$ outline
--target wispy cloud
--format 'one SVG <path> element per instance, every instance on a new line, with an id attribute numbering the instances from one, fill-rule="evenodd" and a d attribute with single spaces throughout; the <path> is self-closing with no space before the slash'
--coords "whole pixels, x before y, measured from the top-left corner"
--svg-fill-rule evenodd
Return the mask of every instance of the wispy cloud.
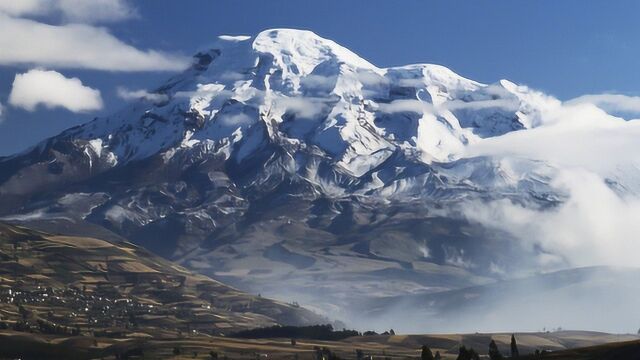
<path id="1" fill-rule="evenodd" d="M 135 100 L 144 100 L 152 103 L 157 104 L 165 102 L 169 99 L 166 94 L 156 93 L 151 93 L 146 90 L 142 89 L 136 90 L 130 90 L 124 87 L 117 87 L 117 93 L 118 97 L 128 101 Z"/>
<path id="2" fill-rule="evenodd" d="M 517 111 L 520 106 L 519 99 L 507 98 L 505 99 L 484 100 L 468 101 L 454 100 L 435 106 L 433 104 L 419 100 L 411 99 L 396 100 L 389 103 L 382 103 L 378 104 L 378 110 L 385 113 L 413 112 L 416 113 L 433 113 L 442 110 L 449 110 L 453 111 L 460 110 L 477 110 L 493 108 L 498 108 L 507 111 Z"/>
<path id="3" fill-rule="evenodd" d="M 114 71 L 171 71 L 180 70 L 188 66 L 190 60 L 185 57 L 154 50 L 142 50 L 127 44 L 112 35 L 106 28 L 85 24 L 95 22 L 116 21 L 132 16 L 133 10 L 122 1 L 96 1 L 62 0 L 58 1 L 30 0 L 22 1 L 0 0 L 0 61 L 0 65 L 34 65 L 52 68 L 79 68 Z M 33 19 L 27 16 L 46 15 L 52 13 L 52 9 L 61 12 L 65 18 L 74 22 L 54 25 Z"/>
<path id="4" fill-rule="evenodd" d="M 235 126 L 240 127 L 248 125 L 254 123 L 256 119 L 244 113 L 239 113 L 237 114 L 226 114 L 219 116 L 218 121 L 220 121 L 221 125 L 226 126 Z"/>
<path id="5" fill-rule="evenodd" d="M 593 104 L 606 111 L 612 113 L 640 113 L 640 96 L 629 96 L 618 94 L 591 94 L 589 95 L 584 95 L 567 101 L 566 104 L 571 105 L 588 103 Z"/>
<path id="6" fill-rule="evenodd" d="M 24 0 L 17 1 L 12 0 L 0 0 L 0 11 L 11 16 L 23 17 L 49 15 L 60 15 L 65 21 L 72 22 L 92 23 L 121 21 L 137 16 L 137 12 L 127 1 L 121 0 Z"/>
<path id="7" fill-rule="evenodd" d="M 102 109 L 103 104 L 102 99 L 99 91 L 83 85 L 79 79 L 75 78 L 67 78 L 63 75 L 55 71 L 50 71 L 34 69 L 22 74 L 17 74 L 14 80 L 11 92 L 9 98 L 9 103 L 13 106 L 22 108 L 28 111 L 33 111 L 40 105 L 50 108 L 62 107 L 74 112 L 83 112 Z"/>
<path id="8" fill-rule="evenodd" d="M 424 113 L 434 113 L 434 107 L 432 104 L 418 100 L 396 100 L 389 103 L 378 103 L 378 110 L 385 113 L 399 113 L 403 112 Z"/>
<path id="9" fill-rule="evenodd" d="M 279 96 L 274 99 L 274 104 L 278 107 L 282 108 L 289 112 L 291 112 L 302 118 L 313 118 L 320 114 L 328 108 L 327 101 L 330 100 L 325 98 L 303 97 L 295 97 Z"/>
<path id="10" fill-rule="evenodd" d="M 332 89 L 330 88 L 335 87 L 336 82 L 338 77 L 336 75 L 328 76 L 319 75 L 313 74 L 309 74 L 301 79 L 301 84 L 306 87 L 313 88 Z"/>
<path id="11" fill-rule="evenodd" d="M 459 110 L 477 110 L 493 108 L 497 108 L 502 109 L 506 111 L 511 111 L 516 112 L 520 107 L 520 103 L 518 99 L 508 98 L 503 99 L 485 100 L 471 101 L 467 102 L 458 100 L 450 101 L 443 104 L 442 107 L 452 111 Z"/>

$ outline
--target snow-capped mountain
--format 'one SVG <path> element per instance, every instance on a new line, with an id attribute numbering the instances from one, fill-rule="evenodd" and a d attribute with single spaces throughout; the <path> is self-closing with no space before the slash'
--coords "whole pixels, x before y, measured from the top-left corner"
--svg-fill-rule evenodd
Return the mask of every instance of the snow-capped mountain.
<path id="1" fill-rule="evenodd" d="M 534 127 L 545 108 L 555 106 L 557 101 L 504 80 L 492 85 L 485 85 L 464 78 L 441 66 L 424 64 L 384 69 L 378 68 L 337 44 L 307 31 L 291 30 L 267 30 L 254 38 L 221 36 L 209 51 L 198 53 L 191 69 L 157 89 L 159 104 L 150 104 L 143 101 L 110 117 L 97 119 L 87 124 L 69 130 L 39 146 L 30 153 L 45 153 L 62 143 L 70 143 L 86 157 L 85 174 L 77 174 L 84 178 L 156 156 L 168 164 L 174 156 L 187 154 L 192 163 L 216 153 L 223 160 L 239 165 L 256 156 L 264 156 L 264 147 L 275 146 L 289 155 L 278 160 L 279 171 L 309 184 L 322 193 L 336 195 L 363 192 L 375 192 L 391 187 L 403 187 L 407 184 L 383 171 L 400 158 L 414 163 L 429 173 L 434 163 L 449 163 L 460 158 L 466 144 L 512 131 Z M 65 173 L 63 163 L 48 165 Z M 12 194 L 10 179 L 3 192 Z"/>
<path id="2" fill-rule="evenodd" d="M 548 184 L 558 169 L 534 158 L 466 157 L 467 146 L 516 131 L 526 131 L 542 124 L 545 113 L 560 106 L 559 100 L 505 80 L 488 85 L 469 80 L 440 65 L 420 64 L 388 68 L 377 67 L 342 46 L 307 31 L 280 29 L 264 31 L 254 37 L 221 36 L 210 48 L 195 55 L 193 65 L 155 90 L 154 103 L 144 99 L 108 117 L 99 118 L 64 132 L 20 154 L 0 159 L 0 213 L 4 218 L 67 231 L 99 231 L 115 239 L 120 235 L 194 269 L 228 281 L 242 288 L 321 307 L 326 311 L 350 301 L 352 297 L 432 291 L 490 282 L 515 266 L 524 267 L 523 252 L 541 252 L 540 248 L 524 248 L 509 235 L 474 224 L 459 215 L 461 201 L 503 199 L 545 207 L 561 202 L 565 195 Z"/>

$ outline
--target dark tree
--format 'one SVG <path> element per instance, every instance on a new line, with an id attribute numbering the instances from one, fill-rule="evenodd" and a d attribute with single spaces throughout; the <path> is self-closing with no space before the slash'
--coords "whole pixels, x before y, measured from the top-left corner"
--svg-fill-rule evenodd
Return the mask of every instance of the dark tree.
<path id="1" fill-rule="evenodd" d="M 518 358 L 519 356 L 519 352 L 514 334 L 512 334 L 511 338 L 511 342 L 510 346 L 511 350 L 511 357 L 514 358 Z"/>
<path id="2" fill-rule="evenodd" d="M 441 360 L 441 356 L 439 352 L 440 351 L 436 351 L 434 358 L 434 360 Z"/>
<path id="3" fill-rule="evenodd" d="M 363 360 L 364 358 L 364 354 L 362 350 L 358 349 L 355 350 L 356 354 L 356 359 L 359 360 Z"/>
<path id="4" fill-rule="evenodd" d="M 214 351 L 210 351 L 209 354 L 210 359 L 213 360 L 217 360 L 218 358 L 218 353 Z"/>
<path id="5" fill-rule="evenodd" d="M 19 312 L 21 315 L 22 319 L 26 321 L 29 316 L 30 312 L 24 307 L 25 306 L 19 305 L 19 309 L 18 307 Z"/>
<path id="6" fill-rule="evenodd" d="M 472 360 L 480 360 L 480 357 L 478 353 L 472 348 L 469 351 L 470 355 Z"/>
<path id="7" fill-rule="evenodd" d="M 465 346 L 461 346 L 459 349 L 459 354 L 456 360 L 470 360 L 470 357 L 468 351 Z"/>
<path id="8" fill-rule="evenodd" d="M 394 330 L 392 329 L 390 329 L 389 332 L 390 335 L 396 335 Z"/>
<path id="9" fill-rule="evenodd" d="M 459 350 L 459 354 L 457 358 L 457 360 L 479 360 L 479 354 L 473 349 L 472 348 L 468 349 L 464 346 L 461 346 Z"/>
<path id="10" fill-rule="evenodd" d="M 494 340 L 491 340 L 490 344 L 489 345 L 489 356 L 491 360 L 503 360 L 504 358 L 500 352 Z"/>
<path id="11" fill-rule="evenodd" d="M 421 356 L 421 360 L 434 360 L 434 357 L 430 348 L 425 345 L 422 346 Z"/>

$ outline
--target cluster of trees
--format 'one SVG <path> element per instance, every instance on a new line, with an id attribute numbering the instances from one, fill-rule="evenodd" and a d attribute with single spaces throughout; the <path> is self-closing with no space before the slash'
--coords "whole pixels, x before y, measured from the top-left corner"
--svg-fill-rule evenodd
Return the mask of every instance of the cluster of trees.
<path id="1" fill-rule="evenodd" d="M 461 346 L 459 350 L 459 356 L 458 354 L 457 360 L 479 360 L 479 354 L 472 348 L 467 349 L 465 346 Z"/>
<path id="2" fill-rule="evenodd" d="M 366 331 L 362 333 L 355 330 L 344 329 L 340 330 L 334 330 L 332 325 L 327 324 L 325 325 L 301 326 L 282 326 L 278 325 L 267 327 L 240 331 L 230 335 L 231 337 L 244 338 L 288 338 L 292 339 L 292 345 L 295 345 L 294 340 L 302 338 L 307 339 L 323 340 L 336 341 L 345 339 L 349 337 L 360 336 L 389 335 L 396 335 L 393 329 L 379 333 L 372 331 Z"/>
<path id="3" fill-rule="evenodd" d="M 436 351 L 435 356 L 432 352 L 430 348 L 425 345 L 423 345 L 421 351 L 421 360 L 440 360 L 441 356 L 439 351 Z"/>
<path id="4" fill-rule="evenodd" d="M 38 330 L 39 329 L 41 333 L 47 334 L 64 335 L 69 335 L 76 336 L 80 335 L 80 328 L 77 326 L 72 328 L 53 323 L 54 322 L 46 321 L 41 319 L 37 319 Z"/>
<path id="5" fill-rule="evenodd" d="M 240 331 L 231 335 L 232 337 L 243 338 L 285 338 L 298 339 L 302 338 L 309 339 L 333 341 L 341 340 L 350 337 L 362 335 L 354 330 L 349 330 L 345 329 L 341 330 L 334 330 L 331 324 L 325 325 L 301 326 L 277 326 Z"/>
<path id="6" fill-rule="evenodd" d="M 388 330 L 381 333 L 377 333 L 376 331 L 366 331 L 359 335 L 366 336 L 385 335 L 395 335 L 395 331 L 392 329 Z"/>
<path id="7" fill-rule="evenodd" d="M 472 348 L 468 348 L 464 345 L 459 348 L 459 354 L 456 360 L 479 360 L 480 358 L 479 354 Z M 497 345 L 493 339 L 492 339 L 489 345 L 489 358 L 492 360 L 504 360 L 505 358 L 499 350 Z M 421 352 L 421 360 L 440 360 L 441 356 L 439 352 L 433 354 L 430 348 L 424 345 Z M 510 347 L 511 351 L 511 358 L 514 359 L 519 357 L 519 352 L 515 337 L 512 334 Z"/>

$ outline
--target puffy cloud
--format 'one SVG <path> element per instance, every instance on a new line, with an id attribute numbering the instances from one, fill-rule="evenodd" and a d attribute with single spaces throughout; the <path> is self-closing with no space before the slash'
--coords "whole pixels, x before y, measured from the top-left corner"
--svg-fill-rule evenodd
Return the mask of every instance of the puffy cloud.
<path id="1" fill-rule="evenodd" d="M 503 157 L 519 157 L 545 161 L 559 167 L 577 167 L 608 176 L 621 167 L 627 167 L 637 159 L 636 144 L 640 134 L 640 121 L 627 121 L 610 115 L 590 104 L 563 106 L 552 112 L 546 113 L 543 125 L 529 130 L 511 132 L 499 137 L 487 138 L 469 145 L 466 149 L 466 157 L 486 156 Z"/>
<path id="2" fill-rule="evenodd" d="M 103 103 L 99 91 L 83 85 L 79 79 L 75 78 L 67 78 L 55 71 L 50 71 L 35 69 L 23 74 L 17 74 L 14 80 L 11 92 L 9 96 L 9 103 L 13 106 L 22 108 L 28 111 L 34 111 L 39 104 L 49 108 L 63 107 L 73 112 L 82 112 L 102 109 Z"/>
<path id="3" fill-rule="evenodd" d="M 568 193 L 568 200 L 554 208 L 545 209 L 513 203 L 509 200 L 499 200 L 486 203 L 465 204 L 463 210 L 468 218 L 511 233 L 532 247 L 543 249 L 546 253 L 538 259 L 542 268 L 549 268 L 568 265 L 573 267 L 601 265 L 618 266 L 637 266 L 637 254 L 640 250 L 640 243 L 637 239 L 637 235 L 640 231 L 640 200 L 636 197 L 622 197 L 610 188 L 601 177 L 594 173 L 583 170 L 562 170 L 552 183 L 555 187 Z"/>
<path id="4" fill-rule="evenodd" d="M 39 11 L 38 7 L 29 8 L 30 4 L 39 2 L 30 0 L 20 5 L 7 5 L 15 2 L 2 1 L 0 8 L 0 65 L 12 65 L 29 64 L 49 67 L 68 68 L 81 68 L 116 71 L 172 71 L 184 69 L 190 63 L 188 58 L 153 50 L 140 50 L 117 39 L 104 28 L 74 23 L 59 25 L 45 24 L 32 19 L 18 18 L 6 14 L 32 14 Z M 107 18 L 107 16 L 96 8 L 88 6 L 88 2 L 98 6 L 103 1 L 89 2 L 80 1 L 86 5 L 72 6 L 68 4 L 69 9 L 73 8 L 76 13 L 67 10 L 67 15 L 85 20 L 90 16 Z M 116 12 L 111 12 L 111 19 L 117 18 Z"/>
<path id="5" fill-rule="evenodd" d="M 59 14 L 66 20 L 72 22 L 87 22 L 91 23 L 120 21 L 126 19 L 137 16 L 137 12 L 124 0 L 24 0 L 17 1 L 13 0 L 0 0 L 0 12 L 13 16 L 35 16 Z"/>
<path id="6" fill-rule="evenodd" d="M 640 163 L 638 159 L 637 140 L 640 136 L 640 121 L 629 121 L 609 115 L 597 107 L 587 103 L 573 103 L 544 114 L 545 120 L 540 127 L 529 130 L 512 132 L 502 136 L 484 139 L 471 144 L 466 148 L 465 157 L 489 156 L 498 159 L 523 158 L 545 161 L 556 168 L 555 174 L 551 174 L 550 186 L 565 198 L 559 205 L 543 208 L 531 203 L 515 203 L 509 200 L 464 203 L 461 210 L 470 219 L 511 233 L 533 248 L 545 250 L 538 260 L 543 267 L 606 265 L 637 266 L 637 259 L 632 255 L 640 251 L 640 243 L 636 236 L 640 231 L 640 224 L 637 220 L 640 216 Z"/>
<path id="7" fill-rule="evenodd" d="M 126 88 L 122 87 L 117 87 L 117 95 L 121 98 L 125 100 L 139 100 L 141 99 L 152 103 L 157 104 L 165 102 L 169 99 L 166 94 L 156 93 L 151 93 L 143 89 L 135 90 L 130 90 Z"/>
<path id="8" fill-rule="evenodd" d="M 640 96 L 629 96 L 617 94 L 593 94 L 589 95 L 584 95 L 565 102 L 569 105 L 584 104 L 584 103 L 593 104 L 608 112 L 615 113 L 640 113 Z"/>

